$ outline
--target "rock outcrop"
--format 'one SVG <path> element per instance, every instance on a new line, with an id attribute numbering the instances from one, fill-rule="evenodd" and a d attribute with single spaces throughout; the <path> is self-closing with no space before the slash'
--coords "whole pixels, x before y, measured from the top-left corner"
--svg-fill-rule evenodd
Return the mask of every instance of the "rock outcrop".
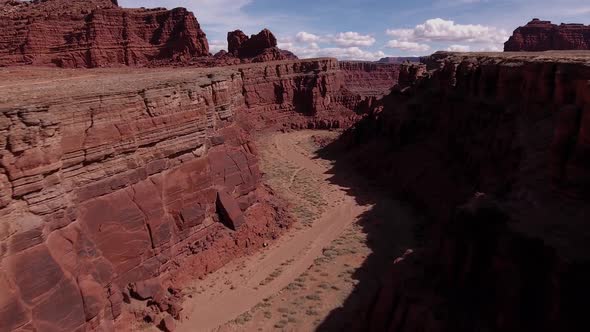
<path id="1" fill-rule="evenodd" d="M 590 289 L 584 281 L 590 272 L 589 228 L 587 223 L 590 177 L 590 150 L 588 112 L 590 105 L 588 54 L 548 52 L 541 58 L 528 54 L 460 54 L 438 53 L 427 59 L 428 66 L 411 64 L 407 77 L 415 76 L 375 105 L 371 114 L 359 122 L 341 140 L 351 148 L 351 155 L 340 162 L 352 165 L 402 198 L 412 201 L 433 219 L 424 248 L 415 250 L 397 261 L 383 281 L 380 295 L 375 300 L 366 321 L 360 326 L 376 331 L 386 330 L 405 331 L 467 331 L 480 330 L 503 331 L 583 331 L 587 329 L 585 317 L 578 308 L 584 304 Z"/>
<path id="2" fill-rule="evenodd" d="M 532 19 L 527 25 L 517 28 L 511 37 L 505 44 L 504 51 L 537 51 L 560 50 L 590 50 L 590 27 L 582 24 L 565 24 L 557 25 L 553 24 L 549 21 L 542 21 L 538 19 Z"/>
<path id="3" fill-rule="evenodd" d="M 0 66 L 27 64 L 36 65 L 51 65 L 69 68 L 115 66 L 119 65 L 140 66 L 159 60 L 185 61 L 193 57 L 209 55 L 208 42 L 195 17 L 192 13 L 183 8 L 167 10 L 161 8 L 151 9 L 124 9 L 117 6 L 117 1 L 105 0 L 75 0 L 71 1 L 53 0 L 29 2 L 12 0 L 0 4 Z"/>
<path id="4" fill-rule="evenodd" d="M 228 55 L 238 58 L 247 62 L 262 62 L 284 60 L 293 60 L 298 58 L 294 54 L 288 51 L 282 50 L 277 47 L 277 40 L 273 33 L 267 29 L 264 29 L 256 35 L 249 37 L 240 30 L 236 30 L 228 33 L 227 37 L 228 47 L 228 54 L 217 53 L 216 57 L 221 59 Z"/>
<path id="5" fill-rule="evenodd" d="M 233 258 L 261 247 L 263 243 L 277 237 L 289 223 L 279 203 L 260 183 L 256 152 L 247 132 L 252 128 L 319 128 L 346 127 L 361 117 L 353 112 L 366 97 L 347 89 L 345 78 L 357 75 L 343 70 L 361 71 L 368 82 L 371 71 L 340 65 L 334 58 L 249 64 L 229 68 L 197 69 L 154 69 L 73 71 L 45 68 L 31 72 L 28 67 L 4 68 L 0 72 L 16 84 L 2 86 L 0 93 L 0 317 L 3 329 L 74 330 L 81 328 L 112 330 L 126 319 L 113 320 L 127 314 L 123 303 L 130 301 L 147 301 L 154 311 L 135 313 L 150 322 L 172 324 L 167 315 L 178 316 L 179 293 L 164 287 L 170 278 L 195 277 L 214 270 Z M 396 80 L 396 67 L 387 67 L 391 75 L 375 69 L 380 80 Z"/>

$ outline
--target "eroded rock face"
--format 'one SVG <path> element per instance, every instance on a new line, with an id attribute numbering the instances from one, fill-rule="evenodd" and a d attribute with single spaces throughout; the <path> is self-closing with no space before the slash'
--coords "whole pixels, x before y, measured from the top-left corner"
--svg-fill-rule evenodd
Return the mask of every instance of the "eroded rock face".
<path id="1" fill-rule="evenodd" d="M 239 56 L 239 51 L 242 47 L 245 42 L 249 40 L 249 37 L 244 33 L 240 30 L 234 30 L 236 31 L 228 32 L 227 40 L 228 44 L 228 52 L 236 56 Z"/>
<path id="2" fill-rule="evenodd" d="M 367 62 L 341 61 L 339 64 L 340 70 L 342 71 L 344 84 L 348 90 L 364 96 L 382 97 L 388 94 L 393 87 L 397 84 L 402 66 L 396 63 L 377 63 Z"/>
<path id="3" fill-rule="evenodd" d="M 401 86 L 374 106 L 372 114 L 361 121 L 342 139 L 351 146 L 352 157 L 345 162 L 357 165 L 360 171 L 384 184 L 396 194 L 415 203 L 435 221 L 425 247 L 397 261 L 383 281 L 381 293 L 375 301 L 368 323 L 371 330 L 427 331 L 472 331 L 478 329 L 498 331 L 533 330 L 557 330 L 584 331 L 588 324 L 577 309 L 590 292 L 584 280 L 590 272 L 588 238 L 590 229 L 587 224 L 590 170 L 586 115 L 590 106 L 588 56 L 551 53 L 541 59 L 530 55 L 484 54 L 467 55 L 439 53 L 428 59 L 429 68 L 417 66 L 401 70 L 405 77 L 417 77 L 408 87 Z"/>
<path id="4" fill-rule="evenodd" d="M 198 241 L 207 242 L 209 248 L 215 246 L 215 237 L 227 232 L 227 228 L 217 222 L 216 203 L 217 187 L 236 198 L 256 195 L 260 175 L 255 155 L 250 151 L 248 135 L 233 122 L 235 113 L 245 108 L 239 72 L 218 72 L 213 80 L 202 73 L 173 73 L 158 75 L 157 79 L 139 74 L 116 74 L 96 77 L 90 82 L 75 78 L 49 88 L 45 93 L 7 100 L 4 94 L 1 111 L 3 147 L 0 163 L 4 191 L 0 219 L 2 280 L 8 280 L 8 286 L 3 288 L 1 321 L 12 329 L 27 324 L 40 330 L 74 330 L 88 324 L 95 326 L 108 323 L 121 314 L 121 292 L 129 283 L 147 280 L 174 270 L 177 261 L 189 253 L 196 255 L 205 250 L 193 247 Z M 281 227 L 279 221 L 261 232 L 275 232 Z M 149 287 L 143 285 L 141 293 L 150 298 Z M 241 228 L 243 234 L 256 238 L 248 229 Z"/>
<path id="5" fill-rule="evenodd" d="M 389 84 L 394 85 L 399 75 L 399 65 L 380 65 L 356 63 L 341 63 L 334 59 L 326 58 L 312 61 L 286 61 L 246 67 L 241 71 L 245 84 L 244 97 L 249 110 L 242 120 L 259 128 L 266 128 L 277 125 L 285 125 L 291 129 L 310 128 L 345 128 L 356 122 L 372 103 L 376 95 L 385 93 Z M 349 81 L 353 78 L 358 80 L 353 83 Z M 259 77 L 266 77 L 262 81 Z"/>
<path id="6" fill-rule="evenodd" d="M 75 1 L 49 0 L 36 2 L 11 1 L 0 4 L 0 66 L 27 64 L 38 65 L 52 65 L 69 68 L 114 66 L 121 65 L 138 66 L 161 60 L 185 61 L 193 57 L 210 55 L 206 37 L 193 14 L 182 7 L 167 11 L 161 8 L 153 9 L 127 9 L 119 8 L 116 1 L 107 0 Z"/>
<path id="7" fill-rule="evenodd" d="M 227 37 L 228 45 L 228 54 L 218 54 L 215 56 L 221 60 L 228 55 L 239 58 L 244 62 L 263 62 L 283 60 L 293 60 L 298 58 L 294 54 L 288 51 L 282 50 L 277 47 L 277 40 L 273 33 L 267 29 L 263 29 L 262 31 L 255 35 L 249 37 L 240 30 L 236 30 L 228 33 Z"/>
<path id="8" fill-rule="evenodd" d="M 40 330 L 113 329 L 113 319 L 126 314 L 125 302 L 132 298 L 149 302 L 165 315 L 178 316 L 180 300 L 165 287 L 168 278 L 182 279 L 183 273 L 191 279 L 220 267 L 232 258 L 260 247 L 271 238 L 276 238 L 289 222 L 275 198 L 260 186 L 256 152 L 246 128 L 328 128 L 348 126 L 360 116 L 351 111 L 366 97 L 348 90 L 344 80 L 346 75 L 335 58 L 242 65 L 226 69 L 168 69 L 128 71 L 97 69 L 89 81 L 83 72 L 47 68 L 33 73 L 26 67 L 5 69 L 3 73 L 18 84 L 3 87 L 0 96 L 0 255 L 0 320 L 7 329 L 34 328 Z M 166 317 L 154 316 L 151 320 L 156 324 Z"/>
<path id="9" fill-rule="evenodd" d="M 511 37 L 505 44 L 504 51 L 537 51 L 560 50 L 590 50 L 590 27 L 582 24 L 563 24 L 559 25 L 553 24 L 549 21 L 542 21 L 538 19 L 532 19 L 527 25 L 517 28 Z"/>

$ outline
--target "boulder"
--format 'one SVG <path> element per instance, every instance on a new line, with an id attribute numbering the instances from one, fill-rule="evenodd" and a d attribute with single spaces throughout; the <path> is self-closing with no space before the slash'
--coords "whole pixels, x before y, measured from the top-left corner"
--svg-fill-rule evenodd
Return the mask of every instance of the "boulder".
<path id="1" fill-rule="evenodd" d="M 159 327 L 160 329 L 166 332 L 172 332 L 176 330 L 176 324 L 174 320 L 171 316 L 167 316 L 161 320 Z"/>
<path id="2" fill-rule="evenodd" d="M 236 231 L 241 225 L 245 223 L 245 219 L 237 201 L 225 191 L 219 191 L 217 197 L 217 210 L 220 216 L 221 221 L 228 227 Z"/>
<path id="3" fill-rule="evenodd" d="M 139 300 L 146 300 L 154 298 L 157 294 L 163 292 L 163 289 L 160 282 L 157 278 L 137 282 L 131 285 L 130 290 L 133 297 Z"/>

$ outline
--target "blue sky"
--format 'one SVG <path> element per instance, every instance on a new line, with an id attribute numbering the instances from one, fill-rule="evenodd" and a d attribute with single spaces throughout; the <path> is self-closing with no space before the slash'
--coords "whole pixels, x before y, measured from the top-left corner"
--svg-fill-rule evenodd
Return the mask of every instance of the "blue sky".
<path id="1" fill-rule="evenodd" d="M 369 0 L 362 1 L 345 0 L 118 0 L 122 7 L 186 7 L 194 13 L 207 35 L 213 52 L 226 48 L 226 33 L 239 28 L 248 34 L 256 33 L 264 28 L 269 28 L 278 38 L 280 47 L 293 51 L 300 57 L 332 56 L 342 59 L 375 60 L 384 56 L 405 56 L 430 54 L 438 50 L 473 51 L 486 51 L 501 50 L 503 43 L 516 27 L 524 24 L 534 17 L 559 22 L 590 24 L 590 2 L 583 0 Z"/>

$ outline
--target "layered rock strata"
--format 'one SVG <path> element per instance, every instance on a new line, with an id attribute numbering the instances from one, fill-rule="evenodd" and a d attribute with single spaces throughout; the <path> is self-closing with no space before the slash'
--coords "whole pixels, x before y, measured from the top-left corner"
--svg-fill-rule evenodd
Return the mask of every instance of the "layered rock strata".
<path id="1" fill-rule="evenodd" d="M 166 290 L 166 280 L 187 273 L 194 277 L 215 269 L 236 256 L 259 248 L 264 242 L 277 237 L 289 221 L 272 195 L 260 185 L 255 148 L 248 138 L 251 128 L 327 128 L 348 126 L 359 117 L 353 110 L 365 97 L 347 90 L 341 65 L 334 58 L 303 61 L 286 61 L 208 69 L 99 69 L 91 71 L 72 71 L 43 68 L 30 71 L 28 67 L 4 68 L 0 72 L 12 84 L 0 86 L 0 318 L 6 331 L 23 329 L 52 330 L 100 329 L 113 330 L 124 310 L 123 301 L 147 300 L 160 314 L 146 313 L 145 319 L 157 323 L 171 323 L 167 315 L 178 317 L 179 292 L 173 287 Z"/>
<path id="2" fill-rule="evenodd" d="M 298 57 L 288 51 L 277 48 L 277 40 L 273 33 L 267 29 L 264 29 L 258 33 L 249 37 L 239 29 L 228 33 L 227 37 L 228 47 L 228 52 L 221 51 L 214 56 L 218 63 L 240 63 L 261 62 L 285 60 L 294 60 Z"/>
<path id="3" fill-rule="evenodd" d="M 74 330 L 83 326 L 107 328 L 121 312 L 121 294 L 129 283 L 152 278 L 177 268 L 183 256 L 195 255 L 214 246 L 219 237 L 237 238 L 228 248 L 245 246 L 278 231 L 281 221 L 274 221 L 255 233 L 244 224 L 238 233 L 228 233 L 218 219 L 217 210 L 239 206 L 247 217 L 256 214 L 263 224 L 277 217 L 273 209 L 268 210 L 256 195 L 260 173 L 247 135 L 232 119 L 245 108 L 241 75 L 237 70 L 206 72 L 171 72 L 97 75 L 88 80 L 81 76 L 42 84 L 3 88 L 0 128 L 2 135 L 0 228 L 3 293 L 0 317 L 6 330 L 33 328 L 40 330 Z M 11 96 L 12 89 L 22 92 Z M 216 201 L 219 194 L 224 200 Z"/>
<path id="4" fill-rule="evenodd" d="M 168 10 L 162 8 L 150 9 L 124 9 L 117 6 L 117 2 L 108 0 L 76 1 L 55 0 L 28 2 L 13 0 L 0 4 L 0 66 L 28 64 L 37 65 L 50 65 L 69 68 L 114 66 L 121 65 L 138 66 L 161 60 L 176 61 L 185 61 L 194 57 L 210 55 L 206 36 L 193 14 L 183 8 Z"/>
<path id="5" fill-rule="evenodd" d="M 537 51 L 560 50 L 590 50 L 590 26 L 582 24 L 561 24 L 559 25 L 553 24 L 549 21 L 542 21 L 538 19 L 533 19 L 524 26 L 517 28 L 511 37 L 505 44 L 504 51 Z"/>
<path id="6" fill-rule="evenodd" d="M 400 67 L 396 65 L 379 65 L 368 63 L 348 63 L 329 58 L 294 62 L 290 61 L 277 62 L 258 66 L 247 66 L 241 70 L 245 88 L 244 93 L 245 101 L 249 108 L 243 119 L 244 122 L 253 124 L 256 128 L 267 128 L 277 125 L 286 125 L 294 129 L 305 128 L 345 128 L 356 122 L 374 101 L 376 96 L 383 94 L 396 83 L 400 74 Z"/>
<path id="7" fill-rule="evenodd" d="M 426 60 L 428 66 L 415 66 L 401 71 L 417 78 L 409 87 L 401 86 L 375 106 L 372 112 L 341 139 L 353 150 L 344 163 L 357 165 L 359 170 L 418 206 L 433 218 L 425 248 L 410 253 L 397 261 L 390 275 L 385 276 L 380 296 L 376 299 L 363 326 L 375 330 L 416 331 L 465 331 L 482 330 L 505 331 L 529 330 L 550 331 L 558 330 L 583 331 L 588 327 L 579 309 L 590 290 L 584 281 L 590 270 L 588 241 L 590 234 L 587 223 L 590 176 L 589 149 L 590 71 L 587 65 L 590 57 L 587 53 L 549 52 L 540 57 L 528 54 L 458 54 L 438 53 Z"/>
<path id="8" fill-rule="evenodd" d="M 378 63 L 355 61 L 343 61 L 338 64 L 343 75 L 343 80 L 346 88 L 352 92 L 365 96 L 382 97 L 388 94 L 393 87 L 398 83 L 401 65 L 396 63 Z"/>

